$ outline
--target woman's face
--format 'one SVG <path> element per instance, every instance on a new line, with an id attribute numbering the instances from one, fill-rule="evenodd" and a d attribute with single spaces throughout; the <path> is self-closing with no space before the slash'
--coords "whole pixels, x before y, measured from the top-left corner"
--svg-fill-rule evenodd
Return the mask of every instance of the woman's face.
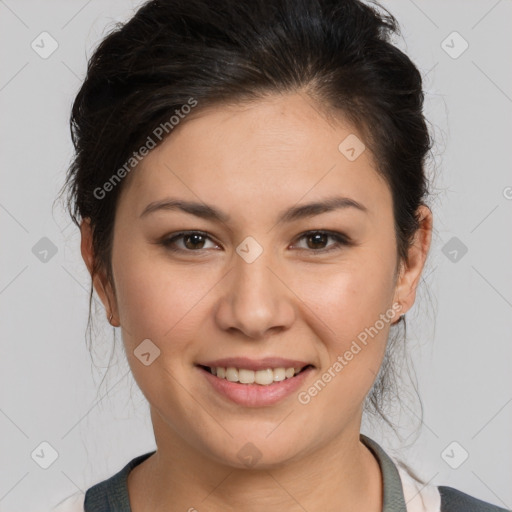
<path id="1" fill-rule="evenodd" d="M 114 229 L 112 263 L 116 294 L 96 286 L 104 301 L 107 293 L 121 328 L 129 363 L 136 381 L 150 404 L 158 447 L 184 446 L 197 455 L 238 467 L 257 463 L 265 467 L 296 460 L 352 435 L 358 437 L 363 403 L 381 365 L 390 327 L 412 304 L 429 240 L 411 257 L 411 265 L 396 276 L 397 258 L 391 192 L 374 169 L 369 150 L 364 150 L 353 127 L 328 123 L 306 96 L 295 94 L 238 106 L 212 108 L 186 120 L 158 147 L 151 152 L 128 177 L 119 200 Z M 227 378 L 210 373 L 206 367 L 227 368 Z M 175 201 L 175 206 L 155 208 L 156 202 Z M 291 368 L 304 369 L 294 377 Z M 193 233 L 169 240 L 184 231 Z"/>

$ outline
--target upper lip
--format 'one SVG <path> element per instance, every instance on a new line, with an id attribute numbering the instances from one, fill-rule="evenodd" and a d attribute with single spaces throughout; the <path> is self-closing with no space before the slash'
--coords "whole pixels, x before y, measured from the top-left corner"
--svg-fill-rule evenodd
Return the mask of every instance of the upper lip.
<path id="1" fill-rule="evenodd" d="M 223 358 L 215 360 L 201 362 L 197 365 L 213 368 L 220 367 L 227 368 L 229 367 L 246 369 L 255 371 L 273 368 L 302 368 L 311 364 L 310 363 L 298 360 L 287 359 L 278 357 L 268 357 L 260 359 L 252 359 L 245 357 L 233 357 L 229 358 Z"/>

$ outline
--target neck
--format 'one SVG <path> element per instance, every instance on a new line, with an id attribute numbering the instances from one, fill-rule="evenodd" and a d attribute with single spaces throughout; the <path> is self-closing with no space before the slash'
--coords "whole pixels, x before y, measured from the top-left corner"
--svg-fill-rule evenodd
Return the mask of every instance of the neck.
<path id="1" fill-rule="evenodd" d="M 382 512 L 382 485 L 381 472 L 377 461 L 369 450 L 359 439 L 359 425 L 344 432 L 333 440 L 297 461 L 265 469 L 241 469 L 219 463 L 199 452 L 176 436 L 157 414 L 152 414 L 153 424 L 158 447 L 157 452 L 131 471 L 128 478 L 128 488 L 132 512 L 155 511 L 199 511 L 224 512 L 228 511 L 265 512 L 274 507 L 293 512 L 316 511 L 316 510 L 341 512 L 359 510 Z"/>

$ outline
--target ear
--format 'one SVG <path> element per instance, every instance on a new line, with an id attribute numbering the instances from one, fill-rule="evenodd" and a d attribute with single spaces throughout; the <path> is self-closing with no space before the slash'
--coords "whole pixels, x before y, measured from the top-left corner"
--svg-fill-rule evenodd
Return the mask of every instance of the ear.
<path id="1" fill-rule="evenodd" d="M 394 303 L 400 303 L 402 307 L 399 314 L 405 314 L 413 305 L 415 301 L 417 288 L 429 250 L 431 242 L 433 223 L 433 218 L 431 210 L 425 205 L 421 205 L 418 210 L 420 225 L 416 233 L 412 244 L 408 251 L 408 261 L 402 263 L 395 290 L 395 294 Z"/>
<path id="2" fill-rule="evenodd" d="M 111 286 L 104 272 L 102 271 L 93 277 L 93 285 L 106 310 L 108 319 L 112 313 L 112 320 L 109 322 L 114 326 L 118 326 L 118 315 L 116 298 Z M 95 260 L 95 256 L 93 246 L 93 231 L 91 227 L 89 218 L 83 219 L 80 227 L 81 235 L 81 254 L 92 278 L 93 269 Z"/>

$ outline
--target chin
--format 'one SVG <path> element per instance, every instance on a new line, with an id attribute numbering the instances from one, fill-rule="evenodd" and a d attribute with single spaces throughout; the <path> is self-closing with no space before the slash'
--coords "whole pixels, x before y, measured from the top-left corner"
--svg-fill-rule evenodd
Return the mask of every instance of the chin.
<path id="1" fill-rule="evenodd" d="M 244 435 L 238 435 L 228 439 L 224 437 L 223 442 L 214 446 L 210 444 L 204 447 L 215 460 L 233 468 L 253 470 L 267 470 L 286 465 L 301 458 L 307 450 L 307 446 L 302 446 L 304 435 L 291 436 L 284 430 L 279 434 L 275 432 L 268 436 L 267 429 L 254 433 L 254 422 Z"/>

